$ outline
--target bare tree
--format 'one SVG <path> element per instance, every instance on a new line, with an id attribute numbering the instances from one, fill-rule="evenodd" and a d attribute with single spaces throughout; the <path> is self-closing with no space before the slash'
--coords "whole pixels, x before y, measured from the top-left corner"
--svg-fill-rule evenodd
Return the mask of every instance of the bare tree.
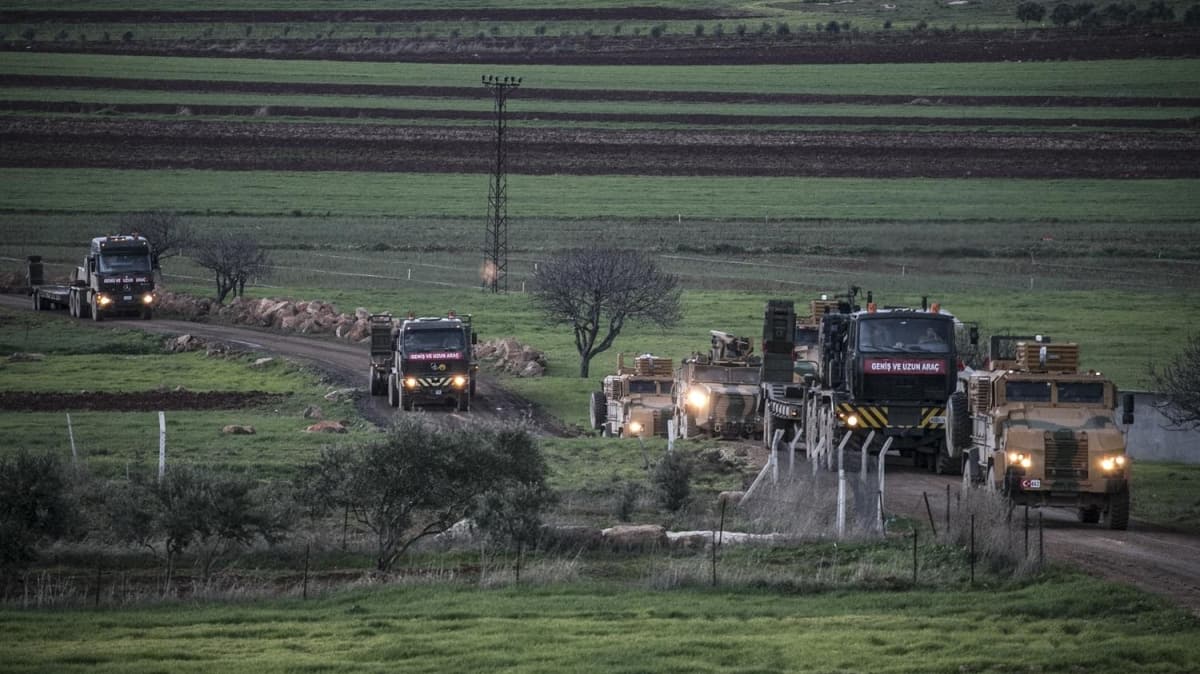
<path id="1" fill-rule="evenodd" d="M 1200 334 L 1190 337 L 1184 349 L 1160 369 L 1150 365 L 1150 378 L 1154 388 L 1166 396 L 1166 404 L 1159 409 L 1175 426 L 1187 428 L 1200 428 Z"/>
<path id="2" fill-rule="evenodd" d="M 195 237 L 191 226 L 180 220 L 176 214 L 166 211 L 148 211 L 129 214 L 121 220 L 123 230 L 128 233 L 139 234 L 147 239 L 151 245 L 154 267 L 157 268 L 161 259 L 181 254 L 184 248 L 192 244 Z"/>
<path id="3" fill-rule="evenodd" d="M 231 291 L 236 296 L 244 296 L 244 288 L 249 279 L 265 277 L 271 265 L 267 251 L 254 239 L 241 237 L 228 232 L 224 232 L 197 240 L 194 245 L 194 259 L 198 265 L 214 273 L 218 302 L 222 302 Z"/>
<path id="4" fill-rule="evenodd" d="M 627 322 L 645 322 L 665 328 L 676 324 L 680 317 L 680 292 L 676 278 L 662 270 L 652 256 L 640 251 L 592 248 L 565 252 L 541 265 L 534 276 L 534 300 L 552 323 L 565 323 L 572 326 L 577 350 L 581 357 L 580 377 L 587 378 L 591 359 L 611 346 Z"/>

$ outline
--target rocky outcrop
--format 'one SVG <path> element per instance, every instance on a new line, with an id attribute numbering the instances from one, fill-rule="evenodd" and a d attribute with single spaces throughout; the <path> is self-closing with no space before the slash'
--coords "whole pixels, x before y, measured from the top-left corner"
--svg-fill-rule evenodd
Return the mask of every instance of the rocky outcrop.
<path id="1" fill-rule="evenodd" d="M 312 433 L 345 433 L 349 431 L 343 421 L 324 420 L 309 426 L 305 429 L 305 432 Z"/>
<path id="2" fill-rule="evenodd" d="M 257 432 L 253 426 L 232 424 L 224 427 L 223 428 L 221 433 L 235 435 L 253 435 Z"/>
<path id="3" fill-rule="evenodd" d="M 319 300 L 301 301 L 279 298 L 237 298 L 225 305 L 217 304 L 211 299 L 165 291 L 160 293 L 158 313 L 190 320 L 196 320 L 215 317 L 232 324 L 274 328 L 283 331 L 305 334 L 329 334 L 346 341 L 362 342 L 370 338 L 369 309 L 358 307 L 351 313 L 341 313 L 335 304 Z"/>

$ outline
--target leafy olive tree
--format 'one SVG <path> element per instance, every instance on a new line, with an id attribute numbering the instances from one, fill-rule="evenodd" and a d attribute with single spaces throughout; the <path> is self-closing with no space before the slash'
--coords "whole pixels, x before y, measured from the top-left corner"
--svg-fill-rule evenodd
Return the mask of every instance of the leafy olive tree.
<path id="1" fill-rule="evenodd" d="M 516 546 L 515 582 L 520 583 L 521 566 L 524 549 L 536 545 L 542 526 L 542 513 L 557 501 L 557 496 L 547 485 L 545 479 L 547 471 L 546 463 L 534 436 L 522 429 L 505 429 L 495 434 L 495 444 L 517 467 L 520 478 L 503 481 L 491 488 L 477 500 L 474 522 L 495 544 Z"/>
<path id="2" fill-rule="evenodd" d="M 61 539 L 75 532 L 81 520 L 66 469 L 53 454 L 37 455 L 22 450 L 13 455 L 0 459 L 0 572 L 6 579 L 13 577 L 37 558 L 37 546 L 43 542 Z"/>
<path id="3" fill-rule="evenodd" d="M 628 321 L 648 323 L 665 328 L 675 325 L 681 317 L 680 292 L 677 279 L 661 269 L 653 257 L 646 252 L 601 248 L 566 251 L 540 265 L 534 275 L 533 300 L 551 323 L 571 325 L 576 348 L 580 356 L 580 377 L 588 378 L 590 362 L 596 355 L 610 348 Z"/>

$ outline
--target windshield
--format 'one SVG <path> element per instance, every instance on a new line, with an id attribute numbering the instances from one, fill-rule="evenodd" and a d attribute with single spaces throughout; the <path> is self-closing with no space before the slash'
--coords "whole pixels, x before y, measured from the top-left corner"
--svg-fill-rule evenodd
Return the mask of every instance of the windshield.
<path id="1" fill-rule="evenodd" d="M 653 394 L 657 393 L 657 382 L 651 381 L 630 380 L 629 383 L 629 393 Z"/>
<path id="2" fill-rule="evenodd" d="M 99 256 L 99 273 L 124 273 L 151 272 L 151 264 L 149 255 L 142 253 L 104 253 Z"/>
<path id="3" fill-rule="evenodd" d="M 1104 384 L 1099 382 L 1058 382 L 1058 403 L 1104 403 Z"/>
<path id="4" fill-rule="evenodd" d="M 1049 402 L 1051 398 L 1051 383 L 1042 381 L 1007 381 L 1005 388 L 1005 399 L 1010 402 Z"/>
<path id="5" fill-rule="evenodd" d="M 461 351 L 465 346 L 463 331 L 459 329 L 431 329 L 427 330 L 406 330 L 403 337 L 403 349 L 408 352 L 449 351 Z"/>
<path id="6" fill-rule="evenodd" d="M 757 384 L 760 380 L 760 372 L 758 368 L 743 367 L 697 366 L 694 370 L 694 379 L 697 381 L 713 383 L 751 384 Z"/>
<path id="7" fill-rule="evenodd" d="M 949 321 L 907 316 L 862 320 L 859 325 L 858 346 L 859 350 L 869 352 L 902 353 L 949 353 L 952 342 L 951 330 L 953 326 Z"/>
<path id="8" fill-rule="evenodd" d="M 794 338 L 794 343 L 796 347 L 812 346 L 818 344 L 818 336 L 819 332 L 817 328 L 809 326 L 799 326 L 795 329 Z"/>

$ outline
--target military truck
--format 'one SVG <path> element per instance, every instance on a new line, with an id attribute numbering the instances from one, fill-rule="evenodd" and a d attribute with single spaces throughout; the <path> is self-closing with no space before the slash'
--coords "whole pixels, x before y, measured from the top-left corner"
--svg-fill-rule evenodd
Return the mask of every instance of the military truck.
<path id="1" fill-rule="evenodd" d="M 734 336 L 714 329 L 711 334 L 711 348 L 709 354 L 696 354 L 686 359 L 675 372 L 674 407 L 677 435 L 683 439 L 705 435 L 716 438 L 746 438 L 756 436 L 763 431 L 759 401 L 760 361 L 754 354 L 751 339 Z"/>
<path id="2" fill-rule="evenodd" d="M 763 357 L 764 441 L 770 446 L 776 429 L 782 429 L 789 440 L 803 431 L 810 446 L 823 437 L 841 437 L 849 430 L 852 447 L 859 447 L 872 431 L 878 436 L 892 439 L 892 449 L 940 472 L 959 474 L 961 463 L 946 450 L 945 409 L 957 386 L 956 320 L 936 303 L 923 302 L 921 308 L 878 307 L 868 292 L 866 309 L 855 303 L 860 290 L 853 286 L 847 294 L 838 298 L 836 308 L 822 306 L 817 346 L 817 373 L 803 375 L 804 383 L 795 382 L 794 304 L 789 300 L 769 300 L 765 311 Z"/>
<path id="3" fill-rule="evenodd" d="M 371 345 L 368 387 L 372 395 L 387 395 L 390 406 L 412 411 L 416 406 L 453 405 L 460 411 L 469 411 L 476 388 L 478 364 L 474 356 L 474 345 L 478 342 L 469 315 L 460 317 L 451 311 L 445 316 L 419 318 L 412 314 L 399 323 L 389 314 L 370 315 Z"/>
<path id="4" fill-rule="evenodd" d="M 631 366 L 626 365 L 624 354 L 618 354 L 617 373 L 604 378 L 601 391 L 593 391 L 590 397 L 589 415 L 592 428 L 607 436 L 629 437 L 666 436 L 673 409 L 672 393 L 674 384 L 671 360 L 646 354 L 634 358 Z"/>
<path id="5" fill-rule="evenodd" d="M 76 267 L 71 276 L 69 285 L 45 284 L 44 279 L 44 265 L 40 256 L 28 257 L 27 275 L 34 311 L 66 307 L 72 317 L 102 321 L 105 317 L 119 315 L 132 315 L 150 319 L 158 299 L 155 286 L 153 261 L 150 244 L 144 237 L 133 235 L 112 235 L 93 238 L 82 266 Z"/>
<path id="6" fill-rule="evenodd" d="M 964 485 L 980 484 L 1003 495 L 1016 505 L 1069 507 L 1076 509 L 1081 522 L 1098 523 L 1103 516 L 1110 529 L 1124 530 L 1128 525 L 1130 502 L 1130 462 L 1126 450 L 1124 426 L 1133 423 L 1133 395 L 1125 394 L 1120 426 L 1116 418 L 1118 390 L 1102 373 L 1079 370 L 1079 345 L 1072 343 L 1052 343 L 1048 338 L 995 336 L 991 341 L 989 369 L 972 371 L 963 375 L 965 414 L 949 422 L 960 427 L 965 451 Z"/>

